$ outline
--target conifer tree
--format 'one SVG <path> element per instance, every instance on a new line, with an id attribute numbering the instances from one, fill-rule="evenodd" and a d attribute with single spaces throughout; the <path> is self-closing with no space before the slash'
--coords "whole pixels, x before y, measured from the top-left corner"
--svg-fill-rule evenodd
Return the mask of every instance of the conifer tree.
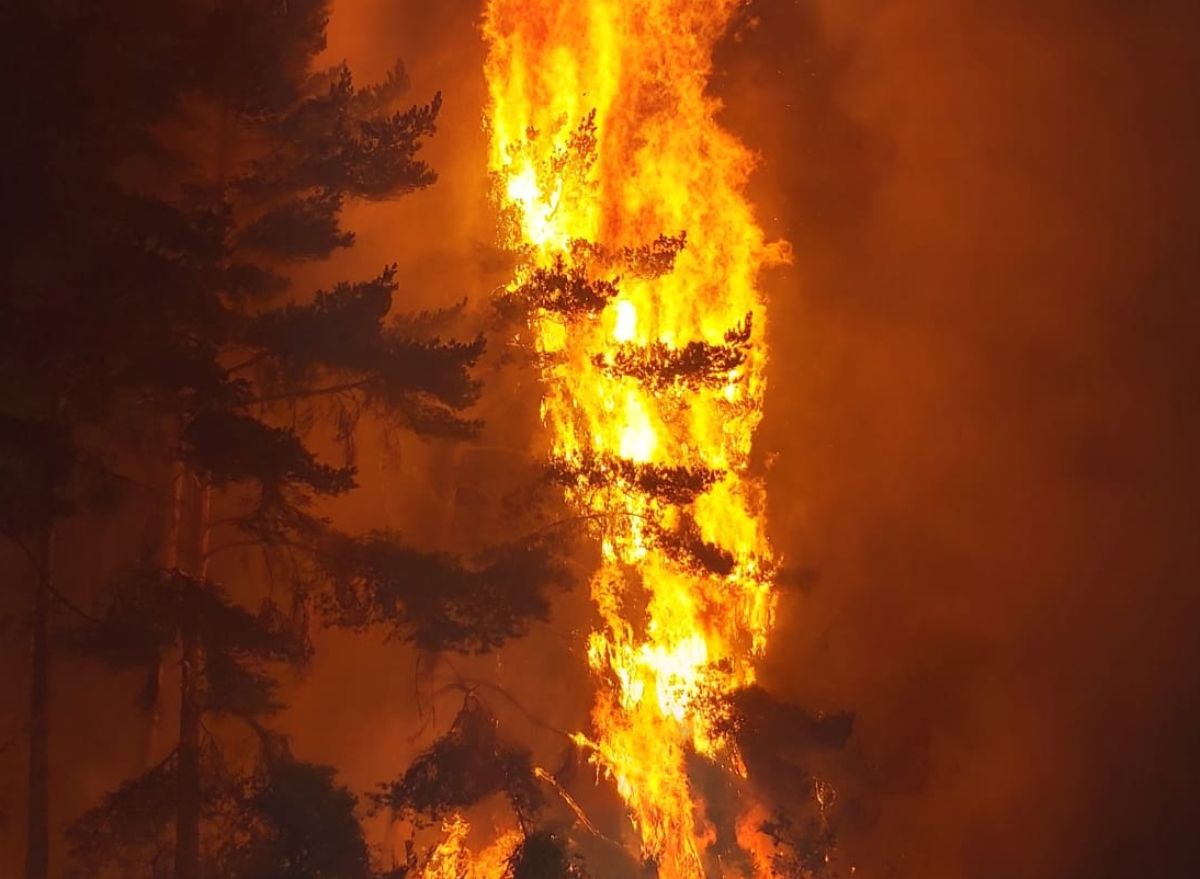
<path id="1" fill-rule="evenodd" d="M 21 40 L 3 58 L 5 215 L 0 247 L 6 272 L 0 302 L 0 525 L 35 560 L 27 879 L 46 879 L 49 870 L 48 735 L 50 612 L 59 595 L 51 571 L 55 522 L 104 500 L 126 477 L 113 466 L 111 445 L 143 461 L 137 479 L 162 491 L 159 553 L 129 565 L 95 619 L 74 634 L 73 645 L 115 665 L 143 670 L 147 702 L 156 702 L 163 670 L 179 668 L 179 736 L 167 759 L 122 786 L 76 828 L 89 862 L 114 863 L 136 851 L 155 850 L 151 874 L 193 879 L 219 864 L 252 863 L 205 836 L 212 802 L 249 803 L 246 789 L 319 782 L 265 743 L 252 780 L 229 773 L 205 727 L 214 718 L 239 719 L 265 741 L 276 708 L 275 671 L 307 657 L 302 615 L 271 604 L 247 609 L 212 573 L 211 559 L 239 545 L 288 561 L 300 601 L 322 589 L 328 621 L 357 628 L 378 624 L 428 650 L 486 651 L 519 634 L 547 613 L 546 587 L 564 580 L 548 541 L 500 545 L 467 560 L 412 548 L 395 534 L 343 535 L 315 512 L 314 501 L 352 490 L 354 469 L 318 460 L 304 425 L 330 422 L 345 440 L 366 411 L 424 436 L 463 440 L 480 429 L 469 413 L 481 390 L 472 372 L 483 353 L 483 339 L 447 340 L 430 331 L 429 321 L 394 317 L 398 287 L 394 267 L 308 295 L 288 280 L 295 267 L 354 244 L 340 217 L 349 199 L 391 199 L 435 182 L 420 149 L 435 128 L 441 97 L 406 107 L 407 78 L 398 64 L 383 82 L 361 88 L 344 64 L 314 72 L 312 63 L 324 46 L 328 0 L 185 0 L 179 3 L 46 4 L 17 0 L 4 15 Z M 142 438 L 138 447 L 114 429 L 117 421 Z M 46 79 L 42 88 L 24 88 L 33 70 Z"/>

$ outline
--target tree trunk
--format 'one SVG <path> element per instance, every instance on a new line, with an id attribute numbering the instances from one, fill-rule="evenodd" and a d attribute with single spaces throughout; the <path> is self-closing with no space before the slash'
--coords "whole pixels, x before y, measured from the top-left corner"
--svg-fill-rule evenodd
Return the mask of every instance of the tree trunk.
<path id="1" fill-rule="evenodd" d="M 38 567 L 33 610 L 33 633 L 30 696 L 28 815 L 25 879 L 47 879 L 49 863 L 49 719 L 48 712 L 49 690 L 49 623 L 54 534 L 53 525 L 47 525 L 42 533 L 38 550 Z"/>
<path id="2" fill-rule="evenodd" d="M 168 503 L 166 530 L 162 551 L 162 567 L 168 572 L 179 568 L 179 548 L 184 500 L 185 474 L 182 462 L 174 461 L 170 471 L 170 495 Z M 143 768 L 148 769 L 156 764 L 161 757 L 162 719 L 161 687 L 163 674 L 163 664 L 161 659 L 149 674 L 145 687 L 145 705 L 150 714 L 143 751 Z"/>
<path id="3" fill-rule="evenodd" d="M 200 823 L 202 791 L 201 787 L 200 742 L 201 717 L 200 684 L 202 673 L 203 653 L 197 617 L 197 586 L 188 583 L 182 604 L 181 631 L 182 648 L 180 710 L 180 724 L 176 810 L 176 845 L 174 879 L 200 879 L 201 871 Z M 195 534 L 196 542 L 192 569 L 199 582 L 207 576 L 211 488 L 206 483 L 201 487 Z"/>
<path id="4" fill-rule="evenodd" d="M 201 660 L 197 628 L 195 624 L 194 598 L 188 597 L 183 604 L 180 716 L 176 810 L 176 824 L 175 879 L 200 879 L 200 718 L 198 686 L 199 664 Z"/>

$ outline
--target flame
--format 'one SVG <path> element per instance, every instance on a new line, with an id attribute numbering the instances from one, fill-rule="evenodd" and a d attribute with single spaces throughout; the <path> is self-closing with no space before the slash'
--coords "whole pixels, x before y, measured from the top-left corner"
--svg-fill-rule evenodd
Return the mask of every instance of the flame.
<path id="1" fill-rule="evenodd" d="M 756 804 L 747 809 L 745 813 L 738 818 L 736 825 L 736 838 L 740 847 L 749 854 L 757 874 L 770 875 L 772 859 L 775 853 L 771 840 L 761 832 L 760 827 L 770 816 L 766 808 Z"/>
<path id="2" fill-rule="evenodd" d="M 505 875 L 509 860 L 522 838 L 520 831 L 514 829 L 503 832 L 484 848 L 473 854 L 467 844 L 467 838 L 471 829 L 470 824 L 460 815 L 455 814 L 446 819 L 442 826 L 443 838 L 430 853 L 421 871 L 421 879 L 493 879 Z"/>
<path id="3" fill-rule="evenodd" d="M 772 553 L 765 537 L 763 486 L 748 474 L 752 433 L 760 420 L 766 354 L 764 301 L 755 283 L 762 266 L 787 259 L 783 245 L 766 243 L 743 192 L 754 157 L 714 120 L 719 104 L 705 93 L 713 45 L 724 31 L 739 0 L 490 0 L 486 10 L 489 158 L 513 245 L 527 260 L 508 289 L 514 295 L 540 270 L 579 270 L 591 281 L 612 280 L 617 292 L 601 307 L 583 315 L 542 308 L 530 318 L 533 344 L 541 359 L 545 392 L 541 413 L 557 460 L 569 471 L 598 470 L 603 480 L 568 480 L 567 496 L 597 524 L 604 560 L 590 587 L 602 624 L 589 637 L 587 656 L 599 683 L 590 736 L 574 737 L 624 798 L 645 859 L 655 862 L 661 879 L 700 879 L 711 833 L 684 767 L 690 749 L 745 774 L 734 746 L 716 733 L 701 703 L 754 681 L 753 659 L 765 649 L 774 611 Z M 737 362 L 706 382 L 647 381 L 645 376 L 612 369 L 620 357 L 681 356 L 691 343 L 727 347 L 742 328 L 745 344 Z M 666 495 L 638 474 L 714 474 L 696 492 Z M 656 270 L 637 270 L 613 254 L 667 254 Z M 697 563 L 706 552 L 720 564 Z"/>

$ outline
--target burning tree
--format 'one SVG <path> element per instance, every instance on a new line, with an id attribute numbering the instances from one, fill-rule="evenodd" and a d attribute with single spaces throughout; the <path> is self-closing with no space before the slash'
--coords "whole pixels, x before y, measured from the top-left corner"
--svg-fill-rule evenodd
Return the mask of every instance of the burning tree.
<path id="1" fill-rule="evenodd" d="M 750 468 L 751 437 L 760 417 L 765 357 L 764 301 L 756 286 L 759 269 L 786 256 L 784 248 L 767 244 L 742 192 L 751 157 L 715 121 L 715 106 L 703 90 L 713 44 L 732 15 L 732 5 L 668 4 L 645 0 L 596 8 L 531 10 L 517 0 L 491 0 L 487 7 L 490 161 L 504 215 L 504 234 L 524 262 L 500 299 L 502 308 L 520 311 L 545 384 L 541 414 L 551 438 L 551 471 L 600 541 L 603 562 L 590 583 L 600 622 L 588 638 L 588 657 L 598 682 L 591 732 L 575 738 L 599 771 L 614 779 L 640 837 L 640 854 L 662 879 L 692 879 L 718 870 L 711 841 L 733 839 L 737 815 L 715 828 L 696 815 L 695 761 L 726 768 L 745 765 L 737 737 L 707 713 L 708 699 L 729 697 L 754 683 L 753 661 L 765 648 L 773 617 L 773 557 L 764 533 L 762 484 Z M 752 848 L 766 839 L 764 827 L 743 820 L 736 847 Z"/>
<path id="2" fill-rule="evenodd" d="M 497 720 L 475 691 L 467 689 L 461 707 L 448 731 L 418 755 L 400 777 L 381 784 L 372 797 L 376 809 L 388 809 L 393 817 L 408 821 L 415 829 L 440 823 L 445 836 L 421 858 L 411 837 L 407 844 L 409 871 L 420 870 L 425 877 L 477 877 L 481 879 L 587 879 L 582 859 L 573 849 L 569 834 L 541 820 L 546 804 L 542 785 L 548 774 L 534 766 L 529 750 L 503 739 Z M 473 808 L 495 797 L 502 798 L 518 828 L 501 836 L 486 851 L 473 854 L 463 845 L 469 825 L 464 816 Z"/>
<path id="3" fill-rule="evenodd" d="M 637 380 L 641 384 L 659 391 L 682 385 L 692 390 L 705 386 L 723 388 L 736 379 L 738 369 L 745 363 L 751 332 L 751 315 L 747 314 L 743 322 L 725 333 L 723 345 L 693 340 L 680 347 L 671 346 L 659 341 L 646 345 L 619 344 L 614 352 L 596 353 L 593 360 L 594 365 L 613 377 L 624 376 Z"/>

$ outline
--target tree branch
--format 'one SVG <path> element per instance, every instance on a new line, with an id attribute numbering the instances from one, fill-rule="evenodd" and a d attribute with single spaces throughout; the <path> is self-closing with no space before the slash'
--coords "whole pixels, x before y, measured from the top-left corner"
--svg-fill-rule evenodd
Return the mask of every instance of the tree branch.
<path id="1" fill-rule="evenodd" d="M 270 355 L 266 352 L 260 352 L 241 362 L 230 366 L 226 368 L 226 372 L 231 373 L 240 371 L 254 365 Z"/>
<path id="2" fill-rule="evenodd" d="M 40 569 L 40 563 L 36 555 L 30 546 L 22 540 L 10 534 L 8 535 L 9 540 L 19 548 L 26 557 L 35 572 Z"/>
<path id="3" fill-rule="evenodd" d="M 203 559 L 207 561 L 220 553 L 230 550 L 240 548 L 244 548 L 263 545 L 264 541 L 257 539 L 245 539 L 231 542 L 219 545 L 203 554 Z"/>
<path id="4" fill-rule="evenodd" d="M 262 396 L 248 400 L 240 404 L 242 407 L 303 399 L 358 390 L 363 388 L 374 381 L 374 377 L 370 377 L 329 386 L 298 391 L 294 391 Z"/>
<path id="5" fill-rule="evenodd" d="M 47 587 L 52 596 L 65 607 L 77 615 L 90 622 L 100 624 L 101 620 L 84 611 L 53 586 Z"/>

